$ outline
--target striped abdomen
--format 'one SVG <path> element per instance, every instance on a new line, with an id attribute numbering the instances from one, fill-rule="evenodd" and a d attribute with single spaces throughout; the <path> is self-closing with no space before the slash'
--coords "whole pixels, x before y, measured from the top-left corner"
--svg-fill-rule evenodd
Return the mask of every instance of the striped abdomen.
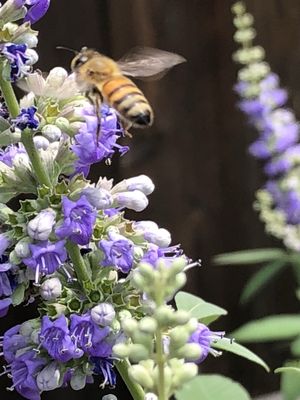
<path id="1" fill-rule="evenodd" d="M 151 125 L 153 121 L 153 112 L 151 107 L 141 91 L 131 80 L 123 76 L 118 76 L 110 79 L 103 84 L 102 89 L 102 94 L 106 102 L 111 106 L 116 109 L 121 116 L 126 120 L 131 122 L 134 127 L 146 127 Z"/>

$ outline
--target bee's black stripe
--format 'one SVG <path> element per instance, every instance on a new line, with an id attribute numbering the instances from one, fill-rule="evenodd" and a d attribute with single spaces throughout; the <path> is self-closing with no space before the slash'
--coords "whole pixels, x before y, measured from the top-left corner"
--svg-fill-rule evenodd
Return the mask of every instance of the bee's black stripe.
<path id="1" fill-rule="evenodd" d="M 129 93 L 127 93 L 127 94 L 123 96 L 119 99 L 113 102 L 113 105 L 116 106 L 120 105 L 123 102 L 127 99 L 131 97 L 139 96 L 144 97 L 141 93 L 140 91 L 133 91 Z"/>
<path id="2" fill-rule="evenodd" d="M 112 95 L 113 95 L 125 87 L 135 87 L 137 86 L 132 83 L 125 83 L 127 84 L 123 84 L 119 86 L 114 89 L 109 93 L 107 94 L 107 98 L 110 99 Z M 105 86 L 104 84 L 103 88 Z M 109 81 L 108 83 L 110 83 Z"/>

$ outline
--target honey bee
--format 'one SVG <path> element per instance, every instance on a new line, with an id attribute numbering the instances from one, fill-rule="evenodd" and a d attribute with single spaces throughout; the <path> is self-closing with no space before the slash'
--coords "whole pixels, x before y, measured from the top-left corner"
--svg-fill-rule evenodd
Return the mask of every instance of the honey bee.
<path id="1" fill-rule="evenodd" d="M 186 61 L 183 57 L 174 53 L 147 47 L 138 47 L 133 49 L 125 56 L 121 60 L 116 61 L 92 49 L 85 47 L 74 57 L 71 63 L 71 69 L 75 73 L 77 85 L 81 91 L 84 91 L 88 99 L 94 104 L 98 117 L 98 135 L 100 131 L 100 123 L 101 119 L 100 110 L 101 103 L 104 102 L 116 110 L 121 120 L 126 131 L 129 127 L 142 128 L 149 127 L 153 122 L 153 110 L 143 93 L 130 78 L 126 77 L 125 75 L 137 78 L 156 78 L 160 77 L 168 70 L 176 65 Z"/>

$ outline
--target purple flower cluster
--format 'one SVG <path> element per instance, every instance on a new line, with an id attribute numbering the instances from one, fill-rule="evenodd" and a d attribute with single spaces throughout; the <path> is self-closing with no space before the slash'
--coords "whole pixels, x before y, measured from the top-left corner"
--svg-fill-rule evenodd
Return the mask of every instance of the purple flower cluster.
<path id="1" fill-rule="evenodd" d="M 11 120 L 12 123 L 14 128 L 18 128 L 22 131 L 26 129 L 26 128 L 33 129 L 37 129 L 39 125 L 39 121 L 37 117 L 36 116 L 36 111 L 37 111 L 36 107 L 33 107 L 33 106 L 26 109 L 21 109 L 20 113 L 16 118 Z"/>
<path id="2" fill-rule="evenodd" d="M 264 160 L 265 164 L 264 170 L 268 178 L 265 188 L 272 197 L 275 209 L 285 214 L 286 222 L 293 225 L 300 223 L 300 194 L 298 185 L 293 176 L 293 169 L 299 165 L 300 157 L 300 147 L 298 143 L 299 137 L 299 125 L 292 111 L 283 108 L 287 100 L 287 92 L 279 87 L 279 79 L 276 74 L 271 73 L 260 82 L 260 89 L 259 93 L 256 97 L 246 98 L 246 92 L 249 85 L 245 82 L 241 82 L 236 86 L 236 90 L 242 98 L 239 104 L 240 109 L 247 114 L 251 123 L 260 131 L 260 137 L 249 148 L 250 153 L 257 158 Z"/>
<path id="3" fill-rule="evenodd" d="M 28 64 L 29 59 L 26 54 L 27 46 L 26 44 L 22 44 L 6 43 L 0 47 L 0 51 L 1 55 L 5 57 L 8 61 L 10 65 L 10 81 L 15 82 L 21 78 L 28 73 L 29 69 Z"/>
<path id="4" fill-rule="evenodd" d="M 122 156 L 128 151 L 128 147 L 119 145 L 116 141 L 123 135 L 123 131 L 120 125 L 115 111 L 106 105 L 102 105 L 101 110 L 101 124 L 99 133 L 98 131 L 98 119 L 93 106 L 84 107 L 82 110 L 82 117 L 84 118 L 85 122 L 79 130 L 79 133 L 75 135 L 75 143 L 71 148 L 78 158 L 76 165 L 76 173 L 83 173 L 86 177 L 91 165 L 100 161 L 110 159 L 117 149 Z"/>

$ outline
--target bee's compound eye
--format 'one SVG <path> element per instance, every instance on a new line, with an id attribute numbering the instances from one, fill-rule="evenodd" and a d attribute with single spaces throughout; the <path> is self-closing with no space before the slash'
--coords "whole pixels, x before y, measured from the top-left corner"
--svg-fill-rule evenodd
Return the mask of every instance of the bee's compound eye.
<path id="1" fill-rule="evenodd" d="M 83 55 L 81 56 L 80 56 L 76 59 L 75 59 L 74 63 L 74 67 L 77 68 L 84 64 L 84 63 L 88 61 L 88 57 Z"/>

